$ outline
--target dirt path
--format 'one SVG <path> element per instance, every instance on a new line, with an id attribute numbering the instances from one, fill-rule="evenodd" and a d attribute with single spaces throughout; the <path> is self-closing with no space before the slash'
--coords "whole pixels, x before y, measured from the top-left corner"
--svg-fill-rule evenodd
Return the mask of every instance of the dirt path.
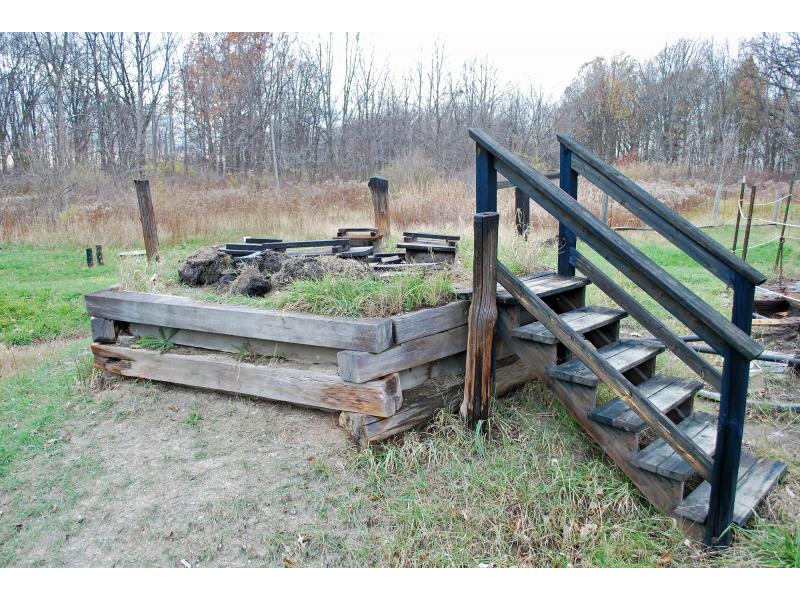
<path id="1" fill-rule="evenodd" d="M 97 409 L 67 433 L 60 452 L 38 454 L 18 477 L 16 488 L 33 494 L 26 497 L 18 493 L 0 500 L 0 510 L 31 515 L 18 525 L 19 534 L 9 542 L 16 566 L 190 566 L 305 565 L 333 566 L 365 561 L 357 549 L 366 549 L 371 529 L 360 518 L 352 519 L 353 491 L 358 489 L 357 471 L 345 465 L 356 453 L 336 423 L 336 415 L 183 388 L 112 379 L 96 395 Z"/>

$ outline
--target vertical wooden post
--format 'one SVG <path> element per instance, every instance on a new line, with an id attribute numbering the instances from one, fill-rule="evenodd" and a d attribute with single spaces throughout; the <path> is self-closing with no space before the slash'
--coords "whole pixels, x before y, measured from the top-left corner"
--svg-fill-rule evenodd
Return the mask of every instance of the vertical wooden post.
<path id="1" fill-rule="evenodd" d="M 491 212 L 497 211 L 497 173 L 494 167 L 494 158 L 488 151 L 476 145 L 476 213 Z"/>
<path id="2" fill-rule="evenodd" d="M 746 407 L 750 361 L 729 346 L 724 355 L 716 447 L 712 475 L 709 511 L 706 523 L 706 544 L 714 546 L 728 546 L 735 501 Z M 755 287 L 752 282 L 737 274 L 734 280 L 732 322 L 749 336 L 751 332 Z"/>
<path id="3" fill-rule="evenodd" d="M 746 260 L 749 241 L 750 229 L 751 231 L 752 217 L 756 192 L 756 186 L 752 186 L 748 211 L 745 229 L 745 231 L 742 249 L 742 260 Z"/>
<path id="4" fill-rule="evenodd" d="M 530 223 L 530 200 L 527 195 L 518 188 L 515 188 L 515 212 L 516 232 L 526 240 L 528 236 L 528 231 Z"/>
<path id="5" fill-rule="evenodd" d="M 373 176 L 369 179 L 368 186 L 371 193 L 374 212 L 374 226 L 384 238 L 391 234 L 390 215 L 388 204 L 389 188 L 389 184 L 387 179 Z"/>
<path id="6" fill-rule="evenodd" d="M 93 255 L 92 248 L 90 247 L 85 249 L 86 259 L 87 266 L 91 268 L 92 267 L 94 266 Z"/>
<path id="7" fill-rule="evenodd" d="M 745 188 L 746 177 L 742 176 L 739 200 L 738 201 L 738 208 L 736 212 L 736 216 L 734 234 L 733 242 L 731 251 L 735 253 L 736 249 L 740 224 Z"/>
<path id="8" fill-rule="evenodd" d="M 793 188 L 795 180 L 794 175 L 790 182 L 789 192 L 787 198 L 781 229 L 775 263 L 775 269 L 780 265 L 779 276 L 779 280 L 782 284 L 783 249 L 785 241 L 785 230 L 793 194 Z"/>
<path id="9" fill-rule="evenodd" d="M 499 217 L 498 212 L 475 213 L 474 222 L 474 237 L 473 290 L 468 319 L 468 333 L 464 395 L 459 414 L 469 428 L 476 428 L 479 421 L 485 420 L 490 416 L 491 404 L 495 389 L 494 383 L 495 365 L 494 331 L 497 318 L 496 295 L 496 273 Z"/>
<path id="10" fill-rule="evenodd" d="M 103 256 L 102 245 L 97 244 L 95 247 L 96 256 L 97 264 L 100 266 L 104 265 L 104 260 Z"/>
<path id="11" fill-rule="evenodd" d="M 608 224 L 608 215 L 609 197 L 607 193 L 603 193 L 603 196 L 601 202 L 600 220 L 605 224 Z"/>
<path id="12" fill-rule="evenodd" d="M 563 223 L 559 222 L 558 274 L 564 276 L 575 276 L 575 268 L 570 262 L 570 257 L 571 249 L 575 249 L 577 240 L 576 234 L 566 227 Z M 577 172 L 572 169 L 572 152 L 562 144 L 560 147 L 560 188 L 577 200 L 578 192 Z"/>
<path id="13" fill-rule="evenodd" d="M 136 190 L 140 216 L 143 232 L 143 236 L 147 260 L 149 262 L 153 260 L 159 261 L 159 244 L 156 221 L 150 191 L 149 180 L 145 179 L 136 179 L 134 182 Z"/>

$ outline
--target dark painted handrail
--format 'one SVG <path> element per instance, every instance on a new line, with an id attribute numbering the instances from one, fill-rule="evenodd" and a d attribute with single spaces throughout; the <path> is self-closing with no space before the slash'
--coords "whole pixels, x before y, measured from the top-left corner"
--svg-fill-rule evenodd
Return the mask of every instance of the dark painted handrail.
<path id="1" fill-rule="evenodd" d="M 720 352 L 727 351 L 729 346 L 734 348 L 746 358 L 753 359 L 763 352 L 763 348 L 747 334 L 727 320 L 704 301 L 649 258 L 619 234 L 609 228 L 573 198 L 515 155 L 498 143 L 493 137 L 481 130 L 469 129 L 470 136 L 490 156 L 494 168 L 551 214 L 564 226 L 573 232 L 640 287 L 689 328 Z"/>
<path id="2" fill-rule="evenodd" d="M 637 217 L 680 248 L 722 280 L 732 286 L 735 273 L 757 285 L 766 281 L 766 276 L 725 248 L 715 240 L 694 226 L 690 222 L 628 178 L 602 160 L 571 137 L 564 135 L 557 135 L 558 141 L 572 152 L 572 168 L 616 200 Z"/>

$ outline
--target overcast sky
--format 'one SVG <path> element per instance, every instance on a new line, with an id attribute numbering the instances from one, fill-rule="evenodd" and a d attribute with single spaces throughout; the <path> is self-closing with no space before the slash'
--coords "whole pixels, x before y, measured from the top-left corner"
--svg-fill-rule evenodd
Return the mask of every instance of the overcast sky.
<path id="1" fill-rule="evenodd" d="M 431 50 L 437 41 L 443 44 L 450 68 L 456 71 L 465 60 L 487 56 L 497 65 L 502 81 L 525 85 L 532 84 L 554 98 L 558 98 L 583 64 L 598 56 L 610 57 L 624 52 L 638 59 L 645 59 L 654 55 L 666 45 L 682 37 L 699 38 L 714 38 L 719 44 L 727 41 L 733 53 L 737 52 L 740 39 L 753 37 L 757 33 L 659 33 L 647 32 L 631 33 L 587 32 L 579 33 L 580 43 L 568 45 L 563 42 L 565 33 L 527 33 L 485 32 L 478 36 L 473 33 L 361 33 L 361 39 L 366 50 L 374 49 L 377 65 L 387 64 L 393 73 L 400 74 L 411 70 L 421 58 L 426 65 L 430 62 Z M 336 61 L 339 68 L 344 52 L 344 34 L 339 33 L 335 35 L 337 51 Z M 303 34 L 315 39 L 318 34 Z"/>

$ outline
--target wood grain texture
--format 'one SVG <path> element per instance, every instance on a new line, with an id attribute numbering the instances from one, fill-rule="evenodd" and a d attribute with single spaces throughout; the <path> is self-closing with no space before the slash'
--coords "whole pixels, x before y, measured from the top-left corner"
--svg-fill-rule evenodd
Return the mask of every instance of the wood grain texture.
<path id="1" fill-rule="evenodd" d="M 457 328 L 422 338 L 415 339 L 393 347 L 381 353 L 346 351 L 339 352 L 337 356 L 339 376 L 345 381 L 360 383 L 385 375 L 421 365 L 464 351 L 467 344 L 467 326 L 462 326 Z"/>
<path id="2" fill-rule="evenodd" d="M 618 321 L 627 316 L 625 311 L 609 307 L 597 306 L 585 306 L 559 315 L 575 331 L 582 334 L 601 328 Z M 513 335 L 519 338 L 540 343 L 553 344 L 557 343 L 557 339 L 542 323 L 532 323 L 514 329 Z"/>
<path id="3" fill-rule="evenodd" d="M 395 344 L 401 344 L 408 341 L 428 336 L 461 326 L 466 324 L 469 307 L 469 302 L 463 301 L 458 301 L 439 307 L 419 310 L 401 315 L 390 317 L 393 328 L 393 338 Z"/>
<path id="4" fill-rule="evenodd" d="M 195 387 L 248 395 L 328 410 L 357 412 L 385 417 L 392 416 L 400 407 L 403 401 L 397 374 L 364 384 L 343 383 L 335 374 L 321 372 L 306 368 L 289 367 L 280 365 L 257 365 L 239 362 L 232 357 L 214 353 L 197 354 L 161 353 L 154 351 L 94 343 L 91 348 L 95 356 L 95 367 L 117 374 Z"/>
<path id="5" fill-rule="evenodd" d="M 389 183 L 387 179 L 379 177 L 371 177 L 368 182 L 368 187 L 371 193 L 374 216 L 374 227 L 379 230 L 380 235 L 385 238 L 391 234 L 391 219 L 389 205 Z"/>
<path id="6" fill-rule="evenodd" d="M 475 428 L 479 421 L 488 419 L 491 413 L 491 400 L 494 394 L 494 372 L 495 368 L 494 343 L 494 330 L 497 319 L 496 287 L 497 283 L 497 253 L 499 216 L 497 212 L 476 213 L 474 220 L 474 231 L 473 292 L 469 312 L 464 398 L 460 410 L 460 415 L 468 427 Z M 492 184 L 492 191 L 496 194 L 496 190 Z"/>
<path id="7" fill-rule="evenodd" d="M 175 345 L 225 352 L 240 355 L 254 355 L 279 358 L 291 361 L 309 364 L 336 364 L 336 356 L 339 350 L 325 347 L 280 342 L 190 330 L 178 330 L 170 339 Z M 164 331 L 168 336 L 173 330 L 153 325 L 132 323 L 127 327 L 130 333 L 137 336 L 159 337 Z"/>
<path id="8" fill-rule="evenodd" d="M 91 317 L 90 322 L 92 338 L 93 342 L 108 343 L 113 343 L 116 338 L 116 333 L 114 321 L 95 317 Z"/>
<path id="9" fill-rule="evenodd" d="M 139 214 L 143 232 L 143 237 L 146 255 L 148 262 L 159 259 L 159 242 L 157 228 L 157 223 L 154 211 L 150 189 L 149 180 L 134 180 L 139 210 Z"/>
<path id="10" fill-rule="evenodd" d="M 387 349 L 392 344 L 392 325 L 390 319 L 344 319 L 281 311 L 274 311 L 241 306 L 205 303 L 178 296 L 172 296 L 125 291 L 100 291 L 85 296 L 87 312 L 92 316 L 131 323 L 138 323 L 266 340 L 321 346 L 331 348 L 377 352 Z"/>

